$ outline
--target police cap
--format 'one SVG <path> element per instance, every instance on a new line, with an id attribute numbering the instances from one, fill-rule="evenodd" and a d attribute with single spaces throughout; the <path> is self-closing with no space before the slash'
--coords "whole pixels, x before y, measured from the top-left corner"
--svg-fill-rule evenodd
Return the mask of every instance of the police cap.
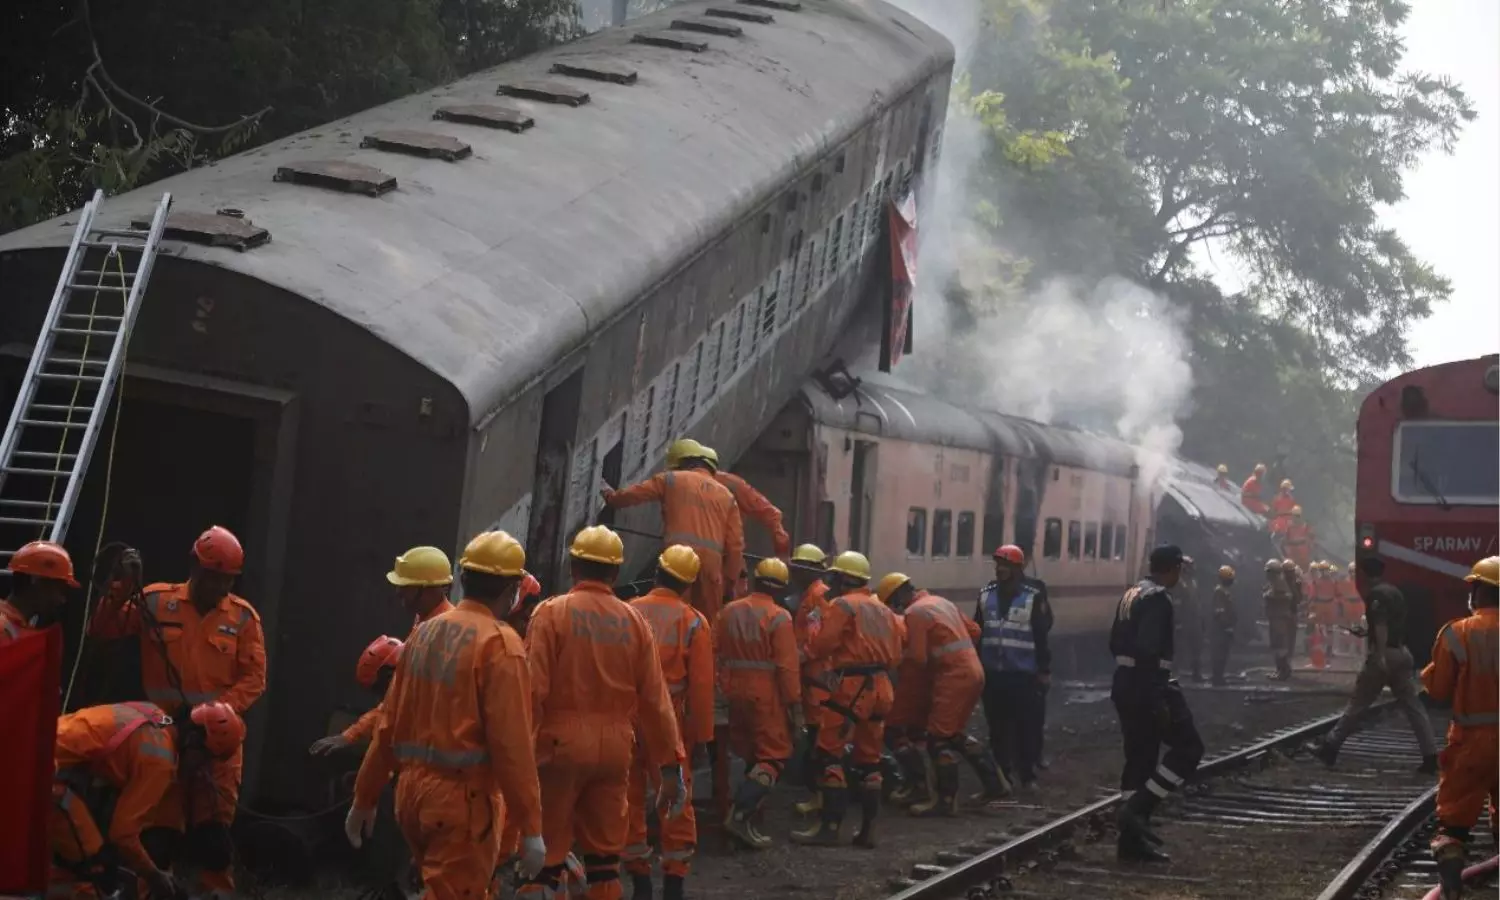
<path id="1" fill-rule="evenodd" d="M 1182 564 L 1186 560 L 1182 551 L 1177 545 L 1160 545 L 1152 550 L 1149 557 L 1149 566 L 1152 571 L 1164 571 Z"/>

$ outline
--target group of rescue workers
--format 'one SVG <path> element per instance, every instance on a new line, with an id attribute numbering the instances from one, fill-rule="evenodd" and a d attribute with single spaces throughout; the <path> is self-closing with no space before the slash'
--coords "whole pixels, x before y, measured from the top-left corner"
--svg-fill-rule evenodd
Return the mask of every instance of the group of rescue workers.
<path id="1" fill-rule="evenodd" d="M 679 899 L 698 838 L 692 795 L 694 760 L 705 749 L 718 775 L 729 751 L 745 762 L 746 778 L 721 809 L 725 832 L 751 849 L 770 846 L 761 807 L 792 761 L 802 762 L 814 794 L 796 808 L 813 822 L 789 835 L 796 844 L 836 845 L 850 804 L 860 810 L 855 844 L 871 847 L 883 800 L 923 817 L 957 814 L 960 764 L 973 766 L 988 804 L 1037 777 L 1052 618 L 1044 583 L 1024 576 L 1025 553 L 1012 544 L 994 550 L 994 580 L 981 590 L 972 618 L 897 572 L 875 580 L 863 554 L 792 545 L 772 504 L 742 480 L 719 471 L 714 451 L 686 438 L 673 444 L 665 473 L 602 498 L 612 509 L 653 500 L 661 505 L 665 533 L 648 594 L 623 603 L 614 591 L 625 561 L 622 538 L 603 524 L 579 530 L 569 547 L 571 588 L 544 600 L 518 540 L 499 530 L 472 539 L 457 563 L 460 602 L 450 603 L 455 570 L 441 548 L 415 547 L 398 557 L 387 577 L 415 624 L 405 641 L 380 635 L 359 656 L 355 677 L 381 699 L 353 726 L 311 746 L 320 756 L 367 741 L 344 830 L 356 848 L 371 836 L 385 787 L 395 775 L 394 817 L 430 898 L 488 897 L 511 861 L 519 876 L 518 897 L 547 898 L 561 891 L 607 900 L 622 896 L 621 874 L 630 875 L 636 899 L 653 896 L 652 856 L 661 859 L 663 899 Z M 141 560 L 127 548 L 109 564 L 89 635 L 140 638 L 145 702 L 85 708 L 59 721 L 52 843 L 59 896 L 85 884 L 111 891 L 123 866 L 156 898 L 185 893 L 171 871 L 176 858 L 195 862 L 205 891 L 232 892 L 230 824 L 237 806 L 246 711 L 266 687 L 264 642 L 254 608 L 230 591 L 245 557 L 234 534 L 214 526 L 195 542 L 187 583 L 142 585 Z M 1149 818 L 1157 804 L 1194 774 L 1204 749 L 1172 669 L 1186 614 L 1171 594 L 1193 592 L 1192 561 L 1174 546 L 1152 549 L 1146 578 L 1124 592 L 1109 639 L 1116 667 L 1112 691 L 1125 749 L 1118 854 L 1125 861 L 1165 860 Z M 1495 780 L 1498 558 L 1489 558 L 1471 574 L 1473 615 L 1443 628 L 1422 678 L 1431 697 L 1455 705 L 1438 804 L 1442 827 L 1433 847 L 1448 880 Z M 1366 660 L 1347 714 L 1316 754 L 1330 765 L 1358 715 L 1388 685 L 1407 708 L 1430 770 L 1438 761 L 1412 686 L 1403 601 L 1371 557 Z M 11 558 L 12 596 L 0 606 L 0 644 L 56 617 L 76 579 L 64 548 L 36 541 Z M 1234 628 L 1233 571 L 1225 566 L 1213 595 L 1209 629 L 1214 681 L 1220 683 Z M 777 554 L 757 561 L 740 590 L 745 555 L 741 511 L 768 526 Z M 1291 592 L 1291 569 L 1268 565 L 1267 608 Z M 989 748 L 967 734 L 968 719 L 982 700 L 990 730 Z M 112 811 L 90 802 L 100 782 L 114 790 Z M 1272 618 L 1273 642 L 1287 640 L 1284 619 Z M 1197 676 L 1199 625 L 1188 625 Z M 648 844 L 650 812 L 658 821 L 656 849 Z"/>

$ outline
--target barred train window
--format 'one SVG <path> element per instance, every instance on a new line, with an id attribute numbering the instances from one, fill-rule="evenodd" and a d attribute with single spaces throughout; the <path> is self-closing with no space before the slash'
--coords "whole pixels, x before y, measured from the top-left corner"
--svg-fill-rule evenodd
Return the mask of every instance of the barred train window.
<path id="1" fill-rule="evenodd" d="M 935 558 L 945 558 L 949 556 L 951 551 L 952 521 L 952 514 L 950 510 L 939 509 L 934 512 L 933 528 L 931 544 L 932 548 L 931 555 Z"/>
<path id="2" fill-rule="evenodd" d="M 1098 558 L 1105 561 L 1112 559 L 1113 535 L 1114 526 L 1110 523 L 1106 522 L 1100 526 L 1099 537 L 1099 547 Z"/>
<path id="3" fill-rule="evenodd" d="M 908 513 L 906 547 L 908 554 L 912 556 L 924 556 L 926 551 L 927 513 L 925 508 L 911 507 Z"/>
<path id="4" fill-rule="evenodd" d="M 1088 559 L 1094 559 L 1098 558 L 1098 533 L 1099 527 L 1097 523 L 1090 522 L 1085 524 L 1084 537 L 1084 557 Z"/>
<path id="5" fill-rule="evenodd" d="M 957 518 L 956 541 L 956 550 L 955 555 L 960 558 L 968 558 L 973 556 L 975 529 L 975 512 L 961 512 Z"/>
<path id="6" fill-rule="evenodd" d="M 1056 560 L 1061 558 L 1062 540 L 1062 521 L 1057 518 L 1049 518 L 1045 521 L 1044 540 L 1044 558 Z"/>
<path id="7" fill-rule="evenodd" d="M 1074 520 L 1068 522 L 1068 560 L 1078 560 L 1080 557 L 1081 543 L 1081 533 L 1082 531 L 1080 522 Z"/>

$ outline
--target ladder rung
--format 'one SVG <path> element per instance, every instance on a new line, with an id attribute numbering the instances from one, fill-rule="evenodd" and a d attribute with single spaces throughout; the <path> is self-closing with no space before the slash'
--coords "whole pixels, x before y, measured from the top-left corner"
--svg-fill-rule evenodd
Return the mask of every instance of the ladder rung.
<path id="1" fill-rule="evenodd" d="M 11 454 L 16 457 L 25 457 L 46 460 L 56 460 L 60 462 L 66 460 L 72 460 L 77 458 L 77 453 L 64 453 L 40 451 L 26 451 L 16 450 Z"/>
<path id="2" fill-rule="evenodd" d="M 102 381 L 102 377 L 97 376 L 39 372 L 35 376 L 43 380 L 60 381 L 66 381 L 88 383 L 97 383 Z"/>
<path id="3" fill-rule="evenodd" d="M 37 469 L 26 467 L 18 467 L 6 466 L 0 470 L 10 474 L 15 474 L 55 478 L 67 476 L 71 474 L 71 470 L 49 470 Z"/>
<path id="4" fill-rule="evenodd" d="M 101 360 L 82 357 L 64 356 L 66 357 L 49 357 L 44 362 L 45 365 L 59 364 L 66 365 L 73 365 L 95 367 L 105 367 L 109 364 L 107 359 Z"/>
<path id="5" fill-rule="evenodd" d="M 92 284 L 73 282 L 68 285 L 69 289 L 77 291 L 110 292 L 128 293 L 132 288 L 131 286 L 110 285 L 106 284 Z"/>
<path id="6" fill-rule="evenodd" d="M 89 234 L 93 236 L 112 237 L 132 238 L 145 241 L 149 236 L 149 232 L 129 229 L 91 229 Z"/>
<path id="7" fill-rule="evenodd" d="M 112 270 L 94 270 L 84 269 L 74 273 L 79 276 L 98 278 L 109 277 L 119 277 L 120 273 Z M 137 273 L 128 271 L 124 273 L 124 277 L 130 281 L 134 281 Z"/>
<path id="8" fill-rule="evenodd" d="M 91 313 L 62 313 L 63 318 L 81 319 L 96 322 L 106 323 L 111 322 L 118 323 L 123 321 L 123 317 L 115 315 Z"/>
<path id="9" fill-rule="evenodd" d="M 35 419 L 24 418 L 19 420 L 19 423 L 27 426 L 72 429 L 83 429 L 87 427 L 87 422 L 74 422 L 50 421 Z M 84 412 L 80 408 L 79 412 Z"/>
<path id="10" fill-rule="evenodd" d="M 0 516 L 0 524 L 32 526 L 46 527 L 54 524 L 54 520 L 39 520 L 16 517 L 8 517 Z"/>
<path id="11" fill-rule="evenodd" d="M 103 331 L 91 329 L 80 329 L 55 327 L 51 330 L 56 334 L 63 334 L 104 337 L 113 338 L 117 336 L 118 331 Z"/>
<path id="12" fill-rule="evenodd" d="M 42 508 L 50 510 L 60 505 L 58 502 L 50 502 L 28 500 L 0 498 L 0 505 L 5 505 L 18 506 L 30 508 Z"/>
<path id="13" fill-rule="evenodd" d="M 67 413 L 78 412 L 86 413 L 90 411 L 90 408 L 76 405 L 33 403 L 27 409 L 51 412 Z"/>

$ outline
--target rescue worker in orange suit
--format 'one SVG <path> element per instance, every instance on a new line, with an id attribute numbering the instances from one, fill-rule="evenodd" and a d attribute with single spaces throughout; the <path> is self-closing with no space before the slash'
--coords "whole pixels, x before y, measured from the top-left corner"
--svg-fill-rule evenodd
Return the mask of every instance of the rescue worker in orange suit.
<path id="1" fill-rule="evenodd" d="M 602 497 L 609 508 L 626 508 L 648 502 L 658 502 L 662 508 L 664 546 L 682 543 L 693 548 L 700 558 L 701 568 L 691 596 L 694 607 L 712 619 L 739 579 L 743 568 L 743 527 L 739 510 L 732 492 L 717 481 L 702 447 L 694 441 L 685 439 L 675 442 L 669 450 L 669 458 L 678 460 L 674 467 L 638 484 L 617 491 L 605 490 Z"/>
<path id="2" fill-rule="evenodd" d="M 187 582 L 177 584 L 157 583 L 145 587 L 139 600 L 117 605 L 101 604 L 91 632 L 103 638 L 139 636 L 142 682 L 148 700 L 175 716 L 186 716 L 192 706 L 223 701 L 241 719 L 266 689 L 266 648 L 259 616 L 249 602 L 231 592 L 244 564 L 244 551 L 236 535 L 218 525 L 203 531 L 193 545 Z M 243 765 L 242 747 L 228 758 L 214 758 L 201 773 L 183 773 L 160 808 L 152 825 L 184 834 L 189 851 L 200 863 L 200 880 L 207 891 L 233 892 L 231 824 L 235 816 Z"/>
<path id="3" fill-rule="evenodd" d="M 687 602 L 686 593 L 698 575 L 701 564 L 694 550 L 684 545 L 673 545 L 659 555 L 654 589 L 629 603 L 650 625 L 681 740 L 679 751 L 685 789 L 691 797 L 691 764 L 697 746 L 706 744 L 714 738 L 714 654 L 710 622 Z M 651 847 L 648 842 L 647 802 L 658 794 L 659 786 L 638 745 L 629 780 L 629 829 L 623 860 L 633 884 L 633 896 L 645 900 L 653 895 L 654 887 L 651 876 Z M 697 840 L 696 822 L 692 804 L 687 803 L 680 816 L 672 817 L 659 810 L 659 838 L 664 900 L 680 900 Z"/>
<path id="4" fill-rule="evenodd" d="M 725 827 L 729 834 L 751 848 L 764 849 L 772 840 L 759 830 L 755 817 L 794 753 L 794 736 L 804 725 L 797 639 L 792 616 L 776 602 L 775 596 L 788 588 L 789 569 L 780 559 L 766 558 L 757 564 L 752 580 L 752 593 L 722 608 L 713 625 L 719 683 L 729 705 L 729 742 L 731 751 L 745 762 L 748 774 L 736 793 Z"/>
<path id="5" fill-rule="evenodd" d="M 1233 486 L 1228 476 L 1229 470 L 1227 465 L 1221 463 L 1217 466 L 1215 482 L 1215 487 L 1226 492 L 1233 492 Z"/>
<path id="6" fill-rule="evenodd" d="M 1294 485 L 1290 479 L 1284 479 L 1280 484 L 1278 493 L 1273 497 L 1270 508 L 1272 519 L 1270 525 L 1271 534 L 1279 535 L 1284 534 L 1292 522 L 1293 510 L 1297 508 L 1297 503 L 1293 496 Z"/>
<path id="7" fill-rule="evenodd" d="M 1244 482 L 1241 488 L 1241 502 L 1245 507 L 1262 516 L 1266 516 L 1270 511 L 1263 499 L 1263 491 L 1261 479 L 1266 475 L 1266 465 L 1257 463 L 1252 473 Z"/>
<path id="8" fill-rule="evenodd" d="M 1286 680 L 1291 676 L 1290 656 L 1295 643 L 1297 601 L 1290 584 L 1295 578 L 1295 569 L 1288 573 L 1281 560 L 1271 559 L 1265 563 L 1265 585 L 1262 595 L 1269 633 L 1269 647 L 1273 655 L 1275 670 L 1273 680 Z"/>
<path id="9" fill-rule="evenodd" d="M 1445 624 L 1435 639 L 1430 661 L 1421 674 L 1423 684 L 1433 700 L 1453 706 L 1446 747 L 1441 754 L 1437 802 L 1438 830 L 1430 845 L 1438 866 L 1443 900 L 1457 900 L 1462 894 L 1462 875 L 1466 859 L 1466 845 L 1488 797 L 1491 811 L 1490 829 L 1496 829 L 1496 816 L 1500 814 L 1500 782 L 1495 761 L 1500 754 L 1497 730 L 1500 726 L 1500 701 L 1497 692 L 1500 657 L 1500 557 L 1492 556 L 1477 562 L 1465 579 L 1470 585 L 1471 616 Z"/>
<path id="10" fill-rule="evenodd" d="M 1316 629 L 1332 656 L 1332 647 L 1331 638 L 1338 619 L 1337 587 L 1333 578 L 1333 565 L 1327 561 L 1317 561 L 1312 564 L 1310 586 L 1310 616 Z"/>
<path id="11" fill-rule="evenodd" d="M 8 598 L 0 601 L 0 647 L 27 634 L 44 629 L 56 621 L 67 599 L 67 588 L 79 588 L 69 554 L 61 545 L 48 541 L 34 541 L 23 546 L 11 558 L 7 572 L 11 574 L 11 592 Z"/>
<path id="12" fill-rule="evenodd" d="M 1235 571 L 1231 566 L 1225 565 L 1218 570 L 1218 582 L 1212 594 L 1210 614 L 1210 633 L 1209 637 L 1212 680 L 1213 686 L 1224 686 L 1227 663 L 1232 648 L 1234 634 L 1237 623 L 1237 611 L 1233 594 Z"/>
<path id="13" fill-rule="evenodd" d="M 809 844 L 837 844 L 849 798 L 850 780 L 858 780 L 862 822 L 854 839 L 857 846 L 874 847 L 874 821 L 878 815 L 883 789 L 882 761 L 884 721 L 894 702 L 891 674 L 902 658 L 902 635 L 894 613 L 869 592 L 870 568 L 865 555 L 850 551 L 839 554 L 828 569 L 835 579 L 830 591 L 832 598 L 810 647 L 809 659 L 828 661 L 831 693 L 821 712 L 815 751 L 819 767 L 820 819 L 808 829 L 791 833 L 793 842 Z M 847 768 L 843 760 L 845 745 L 853 744 Z"/>
<path id="14" fill-rule="evenodd" d="M 540 584 L 534 575 L 526 571 L 522 577 L 516 601 L 511 611 L 503 620 L 524 640 L 532 614 L 543 598 Z M 521 836 L 520 823 L 513 818 L 507 818 L 500 840 L 499 858 L 503 867 L 509 869 L 520 862 Z M 574 857 L 569 857 L 569 872 L 575 883 L 580 884 L 584 881 L 580 862 Z"/>
<path id="15" fill-rule="evenodd" d="M 689 800 L 682 767 L 687 763 L 650 625 L 639 611 L 615 597 L 612 587 L 625 560 L 621 538 L 606 526 L 592 526 L 577 533 L 570 548 L 573 590 L 542 602 L 532 617 L 527 639 L 543 807 L 543 830 L 548 848 L 544 869 L 521 887 L 518 896 L 548 896 L 557 889 L 569 849 L 576 846 L 583 860 L 590 900 L 615 900 L 624 894 L 619 881 L 621 857 L 627 843 L 629 774 L 639 738 L 645 765 L 660 773 L 655 805 L 666 820 L 681 816 Z"/>
<path id="16" fill-rule="evenodd" d="M 1118 813 L 1117 857 L 1124 862 L 1164 862 L 1168 857 L 1158 849 L 1161 840 L 1151 831 L 1150 817 L 1158 803 L 1195 774 L 1205 748 L 1177 680 L 1172 677 L 1174 653 L 1173 605 L 1169 593 L 1180 579 L 1184 556 L 1178 547 L 1167 545 L 1154 548 L 1149 557 L 1149 576 L 1125 592 L 1118 604 L 1109 643 L 1117 664 L 1110 696 L 1119 716 L 1125 756 L 1120 789 L 1131 794 Z M 1163 744 L 1167 749 L 1164 756 L 1159 754 Z"/>
<path id="17" fill-rule="evenodd" d="M 806 786 L 815 793 L 813 800 L 800 802 L 797 809 L 803 816 L 817 810 L 816 773 L 811 759 L 821 704 L 829 696 L 824 681 L 827 670 L 827 661 L 809 661 L 807 655 L 812 637 L 816 635 L 828 603 L 828 584 L 825 579 L 827 556 L 821 548 L 809 543 L 800 545 L 793 551 L 789 568 L 789 595 L 796 603 L 788 603 L 801 665 L 801 690 L 802 718 L 806 725 L 803 734 L 793 734 L 793 740 L 802 742 L 805 750 L 799 762 Z"/>
<path id="18" fill-rule="evenodd" d="M 1310 571 L 1313 561 L 1311 557 L 1314 537 L 1313 529 L 1306 523 L 1301 506 L 1293 506 L 1288 514 L 1287 523 L 1282 538 L 1282 550 L 1285 557 L 1294 562 L 1305 571 Z"/>
<path id="19" fill-rule="evenodd" d="M 1340 628 L 1335 632 L 1340 644 L 1340 652 L 1346 652 L 1357 633 L 1363 630 L 1364 605 L 1360 597 L 1355 579 L 1355 563 L 1351 561 L 1335 583 L 1338 609 L 1338 619 Z"/>
<path id="20" fill-rule="evenodd" d="M 529 876 L 541 870 L 547 851 L 542 834 L 542 812 L 533 745 L 529 674 L 523 641 L 503 620 L 515 602 L 525 563 L 524 548 L 506 532 L 492 530 L 470 540 L 459 562 L 462 599 L 456 608 L 420 624 L 402 650 L 370 748 L 356 778 L 354 799 L 344 827 L 350 842 L 358 848 L 371 833 L 376 817 L 376 804 L 392 770 L 398 771 L 394 813 L 423 879 L 425 900 L 473 900 L 487 895 L 498 858 L 500 829 L 507 820 L 518 822 L 523 835 L 520 871 Z"/>
<path id="21" fill-rule="evenodd" d="M 700 445 L 703 457 L 709 464 L 717 481 L 732 492 L 743 519 L 750 519 L 761 525 L 771 536 L 774 556 L 786 557 L 791 550 L 790 536 L 784 529 L 781 511 L 767 498 L 744 479 L 736 474 L 720 470 L 716 450 Z"/>
<path id="22" fill-rule="evenodd" d="M 967 735 L 967 723 L 982 694 L 985 676 L 974 642 L 982 634 L 976 623 L 965 618 L 949 600 L 918 589 L 904 573 L 890 573 L 877 584 L 877 597 L 903 616 L 906 640 L 897 693 L 908 690 L 907 680 L 913 681 L 916 694 L 922 698 L 917 728 L 932 763 L 933 783 L 927 801 L 911 805 L 909 812 L 917 816 L 952 816 L 958 814 L 959 762 L 966 759 L 980 777 L 985 799 L 995 800 L 1007 791 L 997 766 L 981 743 Z"/>
<path id="23" fill-rule="evenodd" d="M 1048 638 L 1054 620 L 1044 582 L 1023 576 L 1024 554 L 1018 546 L 1006 544 L 996 549 L 993 555 L 995 579 L 981 591 L 973 619 L 981 626 L 980 659 L 985 671 L 983 703 L 990 736 L 990 748 L 1006 780 L 1027 787 L 1034 783 L 1039 755 L 1044 691 L 1050 683 L 1051 654 Z"/>
<path id="24" fill-rule="evenodd" d="M 452 581 L 452 567 L 448 557 L 440 548 L 419 545 L 396 558 L 393 568 L 386 576 L 387 581 L 396 588 L 397 597 L 403 609 L 414 617 L 411 634 L 423 623 L 454 608 L 448 597 Z M 327 755 L 372 738 L 381 710 L 381 703 L 365 713 L 354 723 L 339 734 L 319 739 L 311 745 L 310 752 L 315 755 Z"/>

